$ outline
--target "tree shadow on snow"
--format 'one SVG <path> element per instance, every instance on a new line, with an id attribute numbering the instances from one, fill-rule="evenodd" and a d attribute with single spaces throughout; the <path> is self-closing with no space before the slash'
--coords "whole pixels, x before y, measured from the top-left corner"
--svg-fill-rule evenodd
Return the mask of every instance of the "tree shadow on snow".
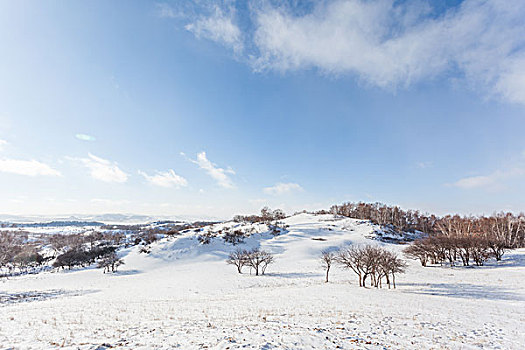
<path id="1" fill-rule="evenodd" d="M 0 292 L 0 306 L 18 303 L 27 302 L 41 301 L 46 300 L 69 296 L 78 296 L 98 292 L 98 290 L 48 290 L 46 291 L 35 291 L 13 292 Z"/>
<path id="2" fill-rule="evenodd" d="M 270 272 L 269 273 L 265 273 L 266 276 L 276 277 L 285 278 L 308 278 L 319 277 L 319 278 L 324 276 L 324 274 L 318 273 L 308 273 L 310 272 L 304 273 L 296 273 L 292 272 L 288 273 Z"/>
<path id="3" fill-rule="evenodd" d="M 454 298 L 473 299 L 498 300 L 521 301 L 525 301 L 525 295 L 518 294 L 498 287 L 478 285 L 463 283 L 452 284 L 446 283 L 398 283 L 398 286 L 411 286 L 422 287 L 422 289 L 412 290 L 405 290 L 404 293 L 410 293 L 428 295 L 445 296 Z"/>
<path id="4" fill-rule="evenodd" d="M 525 267 L 525 254 L 520 254 L 512 252 L 507 252 L 499 262 L 494 259 L 491 259 L 485 263 L 485 265 L 481 268 L 495 268 L 518 267 Z"/>
<path id="5" fill-rule="evenodd" d="M 113 273 L 108 273 L 108 275 L 117 276 L 127 276 L 140 274 L 143 272 L 140 270 L 133 269 L 129 270 L 123 270 L 121 271 L 119 270 Z"/>
<path id="6" fill-rule="evenodd" d="M 476 266 L 473 262 L 468 266 L 464 266 L 458 262 L 453 266 L 451 268 L 450 263 L 446 262 L 442 265 L 436 264 L 430 265 L 432 264 L 427 265 L 426 268 L 442 268 L 465 269 L 496 269 L 500 268 L 521 267 L 525 267 L 525 254 L 515 253 L 511 251 L 506 253 L 503 257 L 501 261 L 497 261 L 493 258 L 492 258 L 485 262 L 483 266 Z"/>

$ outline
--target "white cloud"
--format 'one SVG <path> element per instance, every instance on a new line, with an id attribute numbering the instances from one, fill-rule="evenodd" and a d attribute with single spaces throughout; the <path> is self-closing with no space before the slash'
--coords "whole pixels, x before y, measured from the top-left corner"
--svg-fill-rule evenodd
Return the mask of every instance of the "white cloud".
<path id="1" fill-rule="evenodd" d="M 178 188 L 180 187 L 187 186 L 187 180 L 183 177 L 177 174 L 171 169 L 167 170 L 169 171 L 163 172 L 157 172 L 153 175 L 149 175 L 141 171 L 137 172 L 144 177 L 150 184 L 163 187 L 174 187 Z"/>
<path id="2" fill-rule="evenodd" d="M 494 175 L 482 176 L 476 176 L 466 177 L 461 179 L 454 183 L 454 186 L 465 189 L 479 188 L 482 187 L 493 186 L 496 182 L 498 176 L 493 174 Z"/>
<path id="3" fill-rule="evenodd" d="M 207 159 L 206 152 L 203 151 L 197 155 L 197 160 L 189 159 L 189 160 L 194 163 L 207 172 L 209 176 L 213 178 L 221 187 L 228 188 L 234 188 L 234 185 L 229 175 L 234 175 L 235 171 L 230 168 L 225 169 L 217 167 L 217 166 Z M 180 154 L 184 156 L 184 152 Z"/>
<path id="4" fill-rule="evenodd" d="M 227 12 L 216 5 L 211 15 L 199 17 L 198 19 L 193 22 L 186 25 L 185 29 L 191 32 L 198 38 L 206 38 L 232 48 L 236 52 L 240 52 L 242 48 L 241 32 L 238 26 L 233 22 L 234 16 L 234 11 L 232 7 L 227 8 Z"/>
<path id="5" fill-rule="evenodd" d="M 2 150 L 5 145 L 7 145 L 7 141 L 6 140 L 0 139 L 0 151 Z"/>
<path id="6" fill-rule="evenodd" d="M 35 160 L 22 160 L 3 158 L 5 159 L 0 159 L 0 171 L 3 172 L 16 174 L 20 175 L 31 176 L 62 176 L 60 172 L 46 164 Z"/>
<path id="7" fill-rule="evenodd" d="M 480 188 L 484 189 L 493 190 L 501 189 L 504 185 L 507 180 L 525 175 L 525 170 L 519 168 L 516 168 L 503 171 L 499 170 L 487 175 L 471 176 L 462 178 L 451 185 L 464 189 L 473 189 Z"/>
<path id="8" fill-rule="evenodd" d="M 128 178 L 128 174 L 121 170 L 116 163 L 102 158 L 97 157 L 89 153 L 87 158 L 80 158 L 76 159 L 89 169 L 92 178 L 106 182 L 113 182 L 122 183 L 126 182 Z"/>
<path id="9" fill-rule="evenodd" d="M 429 161 L 422 161 L 424 162 L 420 162 L 416 163 L 416 167 L 420 169 L 424 169 L 429 168 L 433 166 L 433 162 Z"/>
<path id="10" fill-rule="evenodd" d="M 409 86 L 414 83 L 440 76 L 460 80 L 472 88 L 479 89 L 490 96 L 496 96 L 512 102 L 525 104 L 525 2 L 521 0 L 467 0 L 443 13 L 435 13 L 429 2 L 381 0 L 334 0 L 314 2 L 311 11 L 294 11 L 296 7 L 292 1 L 282 2 L 277 7 L 270 2 L 249 6 L 249 15 L 241 20 L 252 23 L 249 29 L 241 31 L 235 23 L 240 22 L 230 3 L 215 6 L 208 16 L 190 15 L 192 22 L 185 27 L 199 37 L 204 37 L 234 48 L 246 47 L 244 58 L 257 70 L 271 70 L 284 71 L 314 68 L 331 75 L 351 75 L 368 84 L 389 89 Z"/>
<path id="11" fill-rule="evenodd" d="M 157 3 L 155 7 L 156 7 L 156 13 L 159 17 L 164 18 L 177 18 L 183 16 L 183 13 L 180 12 L 175 9 L 168 4 L 166 3 Z"/>
<path id="12" fill-rule="evenodd" d="M 80 140 L 85 141 L 91 141 L 91 142 L 96 140 L 96 138 L 90 135 L 84 134 L 76 134 L 75 137 Z"/>
<path id="13" fill-rule="evenodd" d="M 281 195 L 293 192 L 299 191 L 303 191 L 303 189 L 299 184 L 295 183 L 278 183 L 273 186 L 264 188 L 263 191 L 268 194 L 275 195 Z"/>
<path id="14" fill-rule="evenodd" d="M 97 204 L 101 204 L 105 206 L 110 206 L 114 207 L 115 206 L 119 206 L 131 203 L 130 201 L 126 200 L 119 200 L 100 198 L 94 198 L 89 201 L 92 203 Z"/>

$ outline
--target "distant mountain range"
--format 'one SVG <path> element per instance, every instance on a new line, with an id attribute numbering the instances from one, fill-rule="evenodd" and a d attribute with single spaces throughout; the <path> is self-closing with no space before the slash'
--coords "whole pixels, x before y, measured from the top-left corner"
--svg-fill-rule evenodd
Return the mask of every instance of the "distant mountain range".
<path id="1" fill-rule="evenodd" d="M 183 215 L 177 216 L 157 216 L 130 214 L 110 213 L 105 214 L 85 215 L 84 214 L 64 215 L 16 215 L 0 214 L 0 222 L 9 223 L 26 224 L 45 223 L 54 226 L 97 225 L 101 223 L 106 224 L 135 224 L 166 220 L 190 222 L 201 220 L 216 221 L 220 221 L 220 219 L 212 217 L 200 217 Z"/>

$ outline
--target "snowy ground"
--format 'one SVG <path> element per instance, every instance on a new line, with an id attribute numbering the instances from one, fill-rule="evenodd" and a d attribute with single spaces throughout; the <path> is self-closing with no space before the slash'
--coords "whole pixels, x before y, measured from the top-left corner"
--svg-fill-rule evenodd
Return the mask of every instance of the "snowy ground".
<path id="1" fill-rule="evenodd" d="M 203 247 L 192 234 L 154 244 L 150 255 L 141 254 L 134 248 L 125 252 L 125 264 L 117 274 L 102 274 L 101 270 L 91 269 L 17 277 L 0 282 L 0 348 L 43 349 L 59 347 L 69 349 L 100 349 L 111 348 L 134 349 L 174 348 L 189 349 L 310 349 L 525 349 L 525 249 L 509 252 L 502 263 L 473 268 L 422 267 L 412 260 L 406 274 L 399 276 L 397 290 L 358 288 L 356 277 L 347 271 L 334 269 L 330 284 L 323 283 L 324 273 L 317 259 L 322 249 L 353 243 L 380 243 L 367 238 L 376 228 L 369 224 L 349 219 L 335 220 L 330 216 L 315 216 L 302 214 L 284 220 L 290 227 L 288 233 L 274 237 L 269 234 L 253 234 L 244 246 L 259 246 L 276 253 L 276 263 L 269 267 L 266 276 L 240 275 L 223 261 L 232 247 L 217 239 Z M 392 250 L 401 250 L 401 246 L 384 244 Z"/>

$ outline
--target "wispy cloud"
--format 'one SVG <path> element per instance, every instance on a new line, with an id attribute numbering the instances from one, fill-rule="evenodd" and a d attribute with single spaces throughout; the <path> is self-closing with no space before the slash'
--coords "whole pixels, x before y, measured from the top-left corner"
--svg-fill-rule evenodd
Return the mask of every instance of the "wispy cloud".
<path id="1" fill-rule="evenodd" d="M 166 3 L 158 3 L 155 5 L 156 15 L 162 18 L 178 18 L 184 15 L 180 10 L 178 10 Z"/>
<path id="2" fill-rule="evenodd" d="M 424 161 L 416 163 L 416 167 L 420 169 L 425 169 L 429 168 L 433 166 L 433 162 L 429 161 Z"/>
<path id="3" fill-rule="evenodd" d="M 429 3 L 405 1 L 400 2 L 379 0 L 334 0 L 314 2 L 311 9 L 298 11 L 294 1 L 272 2 L 263 2 L 248 7 L 249 14 L 241 19 L 251 24 L 241 31 L 237 25 L 240 21 L 230 2 L 215 2 L 214 10 L 205 15 L 196 15 L 190 10 L 186 27 L 198 37 L 207 38 L 233 48 L 243 47 L 245 60 L 256 70 L 269 70 L 286 71 L 315 68 L 326 74 L 337 75 L 351 75 L 368 84 L 389 89 L 409 86 L 417 82 L 441 76 L 464 80 L 467 85 L 482 91 L 490 96 L 498 96 L 508 101 L 525 104 L 525 2 L 521 0 L 489 1 L 467 0 L 439 14 Z"/>
<path id="4" fill-rule="evenodd" d="M 273 195 L 280 195 L 287 194 L 293 192 L 303 191 L 303 189 L 299 184 L 295 183 L 278 183 L 273 186 L 264 188 L 263 191 L 268 194 Z"/>
<path id="5" fill-rule="evenodd" d="M 130 201 L 126 200 L 120 200 L 101 198 L 94 198 L 90 200 L 90 202 L 96 204 L 100 204 L 104 206 L 107 206 L 116 207 L 131 203 Z"/>
<path id="6" fill-rule="evenodd" d="M 91 142 L 96 140 L 96 138 L 90 135 L 80 133 L 75 135 L 76 138 L 83 141 L 87 141 Z"/>
<path id="7" fill-rule="evenodd" d="M 232 48 L 236 52 L 240 52 L 242 48 L 241 32 L 238 26 L 233 22 L 234 18 L 234 8 L 230 6 L 226 12 L 218 6 L 216 6 L 212 14 L 208 16 L 200 17 L 193 22 L 186 25 L 185 29 L 191 32 L 198 38 L 206 38 Z"/>
<path id="8" fill-rule="evenodd" d="M 243 34 L 236 22 L 236 9 L 233 3 L 229 1 L 222 2 L 204 1 L 206 2 L 196 1 L 197 2 L 161 3 L 156 5 L 156 15 L 162 18 L 170 18 L 178 21 L 182 21 L 185 29 L 193 33 L 196 37 L 211 40 L 227 47 L 239 54 L 243 48 Z"/>
<path id="9" fill-rule="evenodd" d="M 71 158 L 74 160 L 80 161 L 83 165 L 89 169 L 91 177 L 98 180 L 106 182 L 112 182 L 123 183 L 127 181 L 128 175 L 118 167 L 117 163 L 95 156 L 89 152 L 88 158 Z"/>
<path id="10" fill-rule="evenodd" d="M 5 158 L 0 160 L 0 172 L 12 173 L 15 174 L 29 176 L 63 176 L 59 171 L 44 163 L 40 162 L 36 160 L 22 160 Z"/>
<path id="11" fill-rule="evenodd" d="M 149 183 L 156 186 L 165 187 L 173 187 L 178 188 L 182 187 L 187 186 L 187 180 L 183 177 L 177 174 L 171 169 L 167 170 L 169 171 L 163 172 L 157 172 L 153 175 L 149 175 L 141 170 L 137 172 L 144 177 Z"/>
<path id="12" fill-rule="evenodd" d="M 210 161 L 207 157 L 206 152 L 203 151 L 198 154 L 196 160 L 187 158 L 192 162 L 207 172 L 207 174 L 215 180 L 219 186 L 226 188 L 234 188 L 233 182 L 229 175 L 235 175 L 235 171 L 230 168 L 225 169 L 219 167 Z M 185 157 L 184 153 L 180 154 Z"/>
<path id="13" fill-rule="evenodd" d="M 525 169 L 517 168 L 506 170 L 505 171 L 499 170 L 487 175 L 471 176 L 462 178 L 451 185 L 463 189 L 478 189 L 497 190 L 503 188 L 506 181 L 525 175 Z"/>
<path id="14" fill-rule="evenodd" d="M 0 151 L 2 150 L 4 146 L 8 144 L 8 142 L 6 140 L 0 139 Z"/>

